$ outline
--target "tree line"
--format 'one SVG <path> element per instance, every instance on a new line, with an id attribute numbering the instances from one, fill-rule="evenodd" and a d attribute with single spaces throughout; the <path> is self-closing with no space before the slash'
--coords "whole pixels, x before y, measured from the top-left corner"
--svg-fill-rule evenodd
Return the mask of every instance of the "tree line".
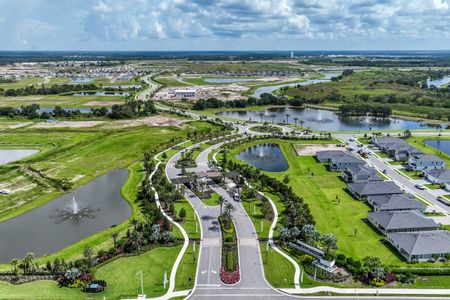
<path id="1" fill-rule="evenodd" d="M 0 92 L 2 92 L 3 96 L 10 97 L 20 96 L 37 95 L 53 95 L 74 92 L 89 90 L 96 90 L 102 87 L 95 84 L 56 84 L 49 86 L 42 84 L 40 85 L 30 85 L 26 87 L 14 89 L 8 89 L 4 90 L 0 89 Z"/>
<path id="2" fill-rule="evenodd" d="M 339 107 L 339 111 L 340 115 L 345 116 L 359 116 L 370 115 L 378 117 L 382 117 L 384 118 L 388 117 L 392 114 L 392 110 L 390 107 L 382 106 L 377 106 L 366 104 L 344 104 Z"/>

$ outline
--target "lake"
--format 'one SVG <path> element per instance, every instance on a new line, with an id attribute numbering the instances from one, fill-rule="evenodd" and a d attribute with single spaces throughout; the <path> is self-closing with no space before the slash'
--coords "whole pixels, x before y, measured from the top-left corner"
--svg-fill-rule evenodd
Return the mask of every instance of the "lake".
<path id="1" fill-rule="evenodd" d="M 429 146 L 434 148 L 448 155 L 450 155 L 450 140 L 424 140 L 424 143 Z"/>
<path id="2" fill-rule="evenodd" d="M 76 78 L 71 78 L 70 84 L 71 83 L 87 83 L 93 81 L 93 78 L 87 77 L 80 77 Z"/>
<path id="3" fill-rule="evenodd" d="M 263 111 L 235 110 L 221 112 L 217 115 L 241 120 L 269 122 L 283 123 L 287 120 L 289 124 L 295 124 L 295 118 L 297 118 L 297 124 L 313 130 L 332 131 L 373 130 L 391 130 L 436 129 L 435 125 L 416 121 L 390 118 L 377 118 L 369 116 L 355 117 L 344 117 L 337 115 L 335 111 L 321 109 L 311 108 L 276 107 L 267 109 Z M 285 114 L 289 115 L 288 119 Z"/>
<path id="4" fill-rule="evenodd" d="M 427 82 L 428 87 L 433 86 L 437 87 L 438 88 L 442 86 L 450 83 L 450 75 L 448 75 L 441 78 L 435 79 L 434 80 L 428 79 Z"/>
<path id="5" fill-rule="evenodd" d="M 266 93 L 272 93 L 284 87 L 292 87 L 300 85 L 308 85 L 320 83 L 328 82 L 332 79 L 330 78 L 336 77 L 340 75 L 339 73 L 324 73 L 322 79 L 314 79 L 292 83 L 275 85 L 269 86 L 265 86 L 257 88 L 251 96 L 258 98 L 263 94 Z"/>
<path id="6" fill-rule="evenodd" d="M 77 92 L 79 93 L 74 93 L 73 96 L 108 96 L 117 97 L 124 96 L 128 96 L 131 94 L 127 92 Z"/>
<path id="7" fill-rule="evenodd" d="M 104 89 L 109 89 L 107 88 L 114 89 L 139 89 L 143 87 L 142 85 L 111 85 L 109 86 L 103 86 Z"/>
<path id="8" fill-rule="evenodd" d="M 262 170 L 270 172 L 282 172 L 287 170 L 289 166 L 279 146 L 279 145 L 271 143 L 266 143 L 262 144 L 259 144 L 245 149 L 236 156 L 237 159 L 244 161 Z"/>
<path id="9" fill-rule="evenodd" d="M 6 164 L 10 162 L 16 161 L 35 154 L 39 152 L 39 150 L 23 149 L 7 149 L 5 150 L 0 150 L 0 165 L 2 164 Z"/>
<path id="10" fill-rule="evenodd" d="M 98 232 L 123 222 L 131 216 L 131 208 L 119 191 L 128 178 L 128 171 L 124 169 L 117 169 L 99 177 L 84 185 L 77 188 L 73 191 L 19 216 L 0 223 L 0 261 L 8 262 L 13 258 L 23 258 L 28 252 L 32 252 L 38 257 L 55 252 L 86 238 Z M 79 213 L 75 216 L 72 211 L 73 207 L 72 202 L 74 195 Z"/>

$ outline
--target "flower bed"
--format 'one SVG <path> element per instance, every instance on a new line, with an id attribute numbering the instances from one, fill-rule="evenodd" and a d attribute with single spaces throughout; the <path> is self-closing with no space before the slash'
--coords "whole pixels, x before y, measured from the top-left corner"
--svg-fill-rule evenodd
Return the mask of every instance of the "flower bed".
<path id="1" fill-rule="evenodd" d="M 239 267 L 238 265 L 237 270 L 231 272 L 227 271 L 222 265 L 220 272 L 220 279 L 226 284 L 235 284 L 239 282 L 240 278 L 240 272 Z"/>
<path id="2" fill-rule="evenodd" d="M 237 240 L 236 234 L 233 221 L 229 218 L 222 216 L 219 219 L 220 225 L 222 232 L 222 249 L 221 264 L 220 277 L 222 281 L 227 284 L 234 284 L 240 281 L 240 277 L 239 260 Z"/>

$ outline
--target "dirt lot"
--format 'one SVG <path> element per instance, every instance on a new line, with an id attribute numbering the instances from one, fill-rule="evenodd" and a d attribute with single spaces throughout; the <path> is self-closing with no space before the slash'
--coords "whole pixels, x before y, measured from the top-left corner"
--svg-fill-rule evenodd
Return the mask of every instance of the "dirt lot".
<path id="1" fill-rule="evenodd" d="M 227 85 L 221 85 L 213 86 L 215 85 L 188 87 L 196 90 L 196 96 L 188 99 L 192 100 L 205 99 L 212 97 L 219 99 L 226 100 L 233 100 L 242 98 L 241 94 L 250 88 L 241 85 L 235 84 L 231 84 Z M 155 94 L 154 98 L 160 100 L 181 100 L 175 97 L 175 90 L 178 88 L 165 88 Z"/>
<path id="2" fill-rule="evenodd" d="M 343 147 L 339 147 L 334 144 L 298 144 L 294 146 L 294 148 L 298 156 L 313 156 L 315 155 L 317 151 L 330 150 L 344 150 L 344 148 Z"/>
<path id="3" fill-rule="evenodd" d="M 162 116 L 151 116 L 153 117 L 148 117 L 140 119 L 130 120 L 122 120 L 113 122 L 106 125 L 103 127 L 110 128 L 123 128 L 143 126 L 147 126 L 151 127 L 156 126 L 175 126 L 179 127 L 185 120 L 178 119 L 170 117 Z"/>
<path id="4" fill-rule="evenodd" d="M 34 125 L 30 127 L 34 128 L 62 128 L 66 127 L 71 128 L 76 128 L 91 127 L 99 125 L 104 123 L 104 121 L 63 121 L 61 122 L 55 122 L 49 123 L 51 122 L 45 122 L 37 123 Z"/>

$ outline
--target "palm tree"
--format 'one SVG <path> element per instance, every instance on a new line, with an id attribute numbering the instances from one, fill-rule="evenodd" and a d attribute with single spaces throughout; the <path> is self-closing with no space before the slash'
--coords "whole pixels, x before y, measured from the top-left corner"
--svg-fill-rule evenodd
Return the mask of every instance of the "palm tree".
<path id="1" fill-rule="evenodd" d="M 118 234 L 119 233 L 116 232 L 112 233 L 112 236 L 114 245 L 114 249 L 118 248 L 117 247 L 117 242 Z"/>
<path id="2" fill-rule="evenodd" d="M 260 112 L 259 114 L 261 122 L 262 124 L 262 118 L 263 120 L 264 113 Z"/>
<path id="3" fill-rule="evenodd" d="M 303 120 L 299 120 L 301 121 L 299 122 L 301 127 L 303 127 L 304 121 Z"/>
<path id="4" fill-rule="evenodd" d="M 224 202 L 225 204 L 225 199 L 221 196 L 219 196 L 217 200 L 217 204 L 220 205 L 220 215 L 222 215 L 222 209 Z"/>
<path id="5" fill-rule="evenodd" d="M 130 224 L 132 224 L 134 228 L 135 231 L 136 229 L 136 227 L 138 223 L 138 220 L 134 218 L 133 217 L 130 221 Z"/>
<path id="6" fill-rule="evenodd" d="M 288 119 L 289 121 L 290 114 L 286 114 L 286 124 L 288 124 Z"/>
<path id="7" fill-rule="evenodd" d="M 232 217 L 231 216 L 231 213 L 236 210 L 235 209 L 235 208 L 233 204 L 229 202 L 226 202 L 225 204 L 224 215 L 228 218 Z"/>
<path id="8" fill-rule="evenodd" d="M 332 234 L 324 234 L 322 237 L 322 243 L 324 251 L 326 256 L 329 256 L 332 252 L 338 248 L 337 246 L 337 242 L 336 237 Z"/>
<path id="9" fill-rule="evenodd" d="M 13 259 L 12 259 L 10 263 L 14 270 L 15 275 L 17 272 L 17 266 L 19 263 L 19 259 L 15 258 Z"/>
<path id="10" fill-rule="evenodd" d="M 294 118 L 295 124 L 296 127 L 297 125 L 298 118 L 296 117 Z"/>
<path id="11" fill-rule="evenodd" d="M 27 253 L 25 257 L 22 261 L 22 265 L 25 273 L 26 272 L 30 270 L 35 268 L 34 259 L 34 253 L 30 253 L 32 252 L 28 253 Z"/>
<path id="12" fill-rule="evenodd" d="M 276 116 L 275 114 L 271 114 L 272 122 L 274 125 L 274 121 Z"/>
<path id="13" fill-rule="evenodd" d="M 283 244 L 285 243 L 286 239 L 287 238 L 288 238 L 290 234 L 289 233 L 289 229 L 285 227 L 282 227 L 282 226 L 277 229 L 278 233 L 279 231 L 279 236 Z"/>

